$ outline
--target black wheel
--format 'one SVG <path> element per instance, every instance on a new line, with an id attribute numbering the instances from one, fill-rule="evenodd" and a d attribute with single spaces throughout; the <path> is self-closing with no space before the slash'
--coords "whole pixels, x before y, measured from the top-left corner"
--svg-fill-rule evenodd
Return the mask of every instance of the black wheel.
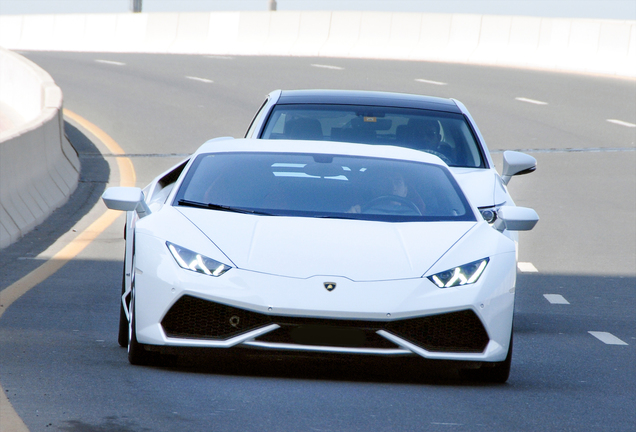
<path id="1" fill-rule="evenodd" d="M 122 284 L 120 300 L 120 313 L 119 320 L 118 343 L 121 347 L 127 347 L 129 339 L 129 321 L 124 308 L 124 302 L 126 302 L 126 307 L 130 310 L 131 293 L 125 299 L 123 298 L 126 291 L 126 269 L 127 255 L 125 252 L 124 257 L 124 261 L 122 273 Z M 133 246 L 133 261 L 131 265 L 131 285 L 133 284 L 134 278 L 134 243 Z M 124 237 L 126 237 L 126 227 L 124 227 Z"/>
<path id="2" fill-rule="evenodd" d="M 119 329 L 118 334 L 118 344 L 122 347 L 128 347 L 128 320 L 126 316 L 124 308 L 122 299 L 125 292 L 125 261 L 124 263 L 124 268 L 122 278 L 122 284 L 121 295 L 119 299 L 120 301 Z"/>
<path id="3" fill-rule="evenodd" d="M 478 369 L 465 369 L 460 371 L 460 376 L 465 379 L 482 382 L 503 384 L 508 380 L 510 373 L 513 348 L 513 337 L 511 333 L 510 343 L 507 355 L 505 361 L 485 365 Z"/>
<path id="4" fill-rule="evenodd" d="M 129 310 L 130 321 L 128 327 L 128 359 L 131 364 L 136 365 L 150 365 L 156 363 L 156 353 L 152 353 L 145 350 L 144 346 L 137 341 L 136 332 L 135 309 L 135 301 L 134 286 L 133 285 Z"/>
<path id="5" fill-rule="evenodd" d="M 127 339 L 128 359 L 131 364 L 136 365 L 148 365 L 153 363 L 152 361 L 154 358 L 153 354 L 145 350 L 144 346 L 137 341 L 136 332 L 136 322 L 135 317 L 136 313 L 135 309 L 136 305 L 135 296 L 135 245 L 133 241 L 132 253 L 131 272 L 131 288 L 130 299 L 128 305 L 128 317 L 126 329 L 127 333 Z M 125 266 L 124 268 L 124 278 L 125 276 Z"/>
<path id="6" fill-rule="evenodd" d="M 373 199 L 364 204 L 361 208 L 361 213 L 365 213 L 373 209 L 382 212 L 382 214 L 395 214 L 404 213 L 403 209 L 398 210 L 394 203 L 398 203 L 404 206 L 406 210 L 410 210 L 409 214 L 413 213 L 416 215 L 421 215 L 421 212 L 415 203 L 408 199 L 397 195 L 385 195 Z"/>
<path id="7" fill-rule="evenodd" d="M 126 343 L 128 354 L 128 360 L 133 365 L 164 366 L 168 366 L 172 365 L 176 362 L 177 356 L 171 355 L 163 355 L 159 352 L 146 350 L 144 346 L 138 342 L 136 334 L 136 326 L 135 273 L 135 246 L 133 242 L 133 255 L 131 265 L 131 291 L 129 295 L 128 305 L 129 319 L 126 319 L 125 314 L 120 317 L 120 337 L 122 329 L 122 323 L 125 323 Z M 125 289 L 125 279 L 122 287 Z"/>

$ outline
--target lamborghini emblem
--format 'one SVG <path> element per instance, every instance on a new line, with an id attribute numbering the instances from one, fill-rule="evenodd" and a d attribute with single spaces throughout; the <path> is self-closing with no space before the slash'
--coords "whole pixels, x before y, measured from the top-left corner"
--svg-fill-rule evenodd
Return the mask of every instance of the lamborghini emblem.
<path id="1" fill-rule="evenodd" d="M 329 291 L 333 291 L 336 287 L 336 283 L 330 282 L 324 282 L 323 284 L 326 290 L 327 289 Z"/>

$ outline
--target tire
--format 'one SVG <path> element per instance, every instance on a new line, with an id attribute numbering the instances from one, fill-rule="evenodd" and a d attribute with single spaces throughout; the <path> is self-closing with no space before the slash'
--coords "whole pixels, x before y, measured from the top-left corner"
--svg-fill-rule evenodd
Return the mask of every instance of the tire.
<path id="1" fill-rule="evenodd" d="M 124 261 L 124 267 L 122 277 L 122 283 L 121 294 L 119 303 L 120 305 L 119 323 L 118 338 L 118 344 L 122 347 L 127 347 L 128 345 L 129 332 L 128 327 L 128 320 L 126 316 L 122 302 L 122 298 L 125 292 L 125 258 Z"/>
<path id="2" fill-rule="evenodd" d="M 128 309 L 129 315 L 126 321 L 126 326 L 128 358 L 129 362 L 133 365 L 149 365 L 154 364 L 154 353 L 146 351 L 143 345 L 138 342 L 136 335 L 136 322 L 135 279 L 135 245 L 133 242 L 132 251 L 131 274 L 131 287 L 130 300 Z M 124 280 L 122 284 L 122 288 L 125 289 L 125 265 L 124 267 Z M 120 323 L 120 330 L 121 328 L 121 321 Z"/>
<path id="3" fill-rule="evenodd" d="M 464 369 L 460 371 L 460 377 L 466 379 L 474 381 L 497 384 L 503 384 L 508 380 L 510 373 L 513 348 L 513 337 L 511 332 L 510 344 L 505 361 L 489 364 L 478 369 Z"/>
<path id="4" fill-rule="evenodd" d="M 131 295 L 131 301 L 129 310 L 129 314 L 131 318 L 128 326 L 128 360 L 133 365 L 151 365 L 156 363 L 155 354 L 157 353 L 152 353 L 145 350 L 144 346 L 137 341 L 136 333 L 135 304 L 134 285 Z"/>

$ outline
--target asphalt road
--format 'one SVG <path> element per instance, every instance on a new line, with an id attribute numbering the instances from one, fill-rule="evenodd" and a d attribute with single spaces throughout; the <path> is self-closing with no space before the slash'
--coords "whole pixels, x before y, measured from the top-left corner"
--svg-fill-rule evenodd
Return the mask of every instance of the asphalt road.
<path id="1" fill-rule="evenodd" d="M 316 58 L 260 58 L 72 53 L 25 53 L 49 72 L 64 92 L 65 107 L 100 127 L 132 158 L 140 187 L 212 136 L 241 136 L 267 93 L 278 88 L 340 88 L 400 91 L 461 99 L 474 116 L 498 164 L 504 149 L 525 149 L 539 160 L 536 173 L 511 180 L 510 188 L 517 204 L 535 208 L 542 219 L 534 230 L 521 236 L 520 261 L 527 264 L 519 275 L 515 321 L 515 348 L 511 376 L 506 385 L 490 386 L 460 381 L 453 371 L 436 364 L 350 358 L 223 357 L 202 355 L 168 368 L 132 367 L 116 340 L 123 243 L 121 217 L 72 261 L 13 303 L 0 318 L 0 384 L 19 415 L 32 431 L 379 431 L 634 431 L 636 422 L 636 127 L 636 81 L 524 70 L 430 63 Z M 78 150 L 82 164 L 81 183 L 69 203 L 21 241 L 0 253 L 0 290 L 32 270 L 105 210 L 98 198 L 107 182 L 118 183 L 116 159 L 89 133 L 69 119 L 67 134 Z M 606 344 L 608 333 L 624 344 Z"/>

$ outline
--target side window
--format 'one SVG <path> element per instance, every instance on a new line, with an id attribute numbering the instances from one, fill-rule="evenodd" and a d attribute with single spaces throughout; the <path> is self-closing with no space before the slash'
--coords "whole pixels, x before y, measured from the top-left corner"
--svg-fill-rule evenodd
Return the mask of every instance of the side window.
<path id="1" fill-rule="evenodd" d="M 254 117 L 245 135 L 245 138 L 251 137 L 254 134 L 256 125 L 258 124 L 260 119 L 262 118 L 266 111 L 265 107 L 270 99 L 268 97 L 263 103 Z"/>
<path id="2" fill-rule="evenodd" d="M 151 193 L 148 201 L 149 203 L 156 202 L 164 202 L 167 198 L 179 177 L 187 164 L 188 160 L 186 160 L 178 166 L 159 179 Z"/>
<path id="3" fill-rule="evenodd" d="M 278 134 L 280 135 L 284 134 L 285 130 L 285 125 L 287 121 L 287 114 L 283 112 L 280 115 L 274 124 L 274 126 L 271 133 L 274 134 Z"/>

